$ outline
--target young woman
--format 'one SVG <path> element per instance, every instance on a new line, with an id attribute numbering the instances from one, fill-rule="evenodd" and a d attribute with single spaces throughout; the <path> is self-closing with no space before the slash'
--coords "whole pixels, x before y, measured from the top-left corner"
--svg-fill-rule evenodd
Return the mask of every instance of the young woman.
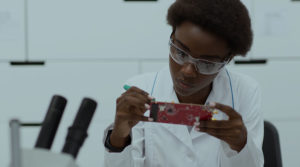
<path id="1" fill-rule="evenodd" d="M 234 56 L 246 54 L 250 49 L 253 37 L 249 15 L 244 5 L 238 0 L 177 0 L 168 10 L 167 20 L 173 29 L 170 38 L 169 68 L 165 68 L 157 73 L 151 73 L 133 77 L 126 83 L 132 86 L 129 90 L 123 93 L 117 100 L 116 114 L 113 126 L 109 127 L 105 133 L 105 165 L 111 167 L 127 166 L 132 167 L 181 167 L 185 166 L 210 167 L 233 167 L 237 166 L 250 167 L 262 167 L 264 162 L 262 150 L 263 130 L 263 121 L 260 109 L 260 91 L 257 83 L 249 77 L 228 71 L 225 67 Z M 159 101 L 200 104 L 206 104 L 221 111 L 216 121 L 201 121 L 192 127 L 180 125 L 153 123 L 151 118 L 147 117 L 147 112 L 152 97 Z"/>

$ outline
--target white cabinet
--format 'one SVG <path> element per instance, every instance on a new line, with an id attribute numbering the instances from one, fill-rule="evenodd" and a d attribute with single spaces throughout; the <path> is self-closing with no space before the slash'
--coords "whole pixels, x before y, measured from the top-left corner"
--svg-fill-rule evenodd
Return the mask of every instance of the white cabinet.
<path id="1" fill-rule="evenodd" d="M 140 70 L 139 68 L 140 73 L 157 72 L 163 68 L 167 66 L 168 68 L 169 66 L 169 61 L 168 57 L 170 56 L 166 55 L 166 59 L 157 60 L 149 61 L 142 61 L 140 65 Z"/>
<path id="2" fill-rule="evenodd" d="M 228 66 L 228 68 L 248 75 L 256 79 L 261 85 L 263 101 L 262 105 L 262 109 L 264 113 L 266 119 L 279 120 L 300 119 L 300 112 L 297 111 L 300 97 L 300 91 L 299 87 L 300 83 L 299 75 L 300 67 L 300 61 L 282 61 L 270 60 L 267 64 L 263 65 L 232 65 Z"/>
<path id="3" fill-rule="evenodd" d="M 260 83 L 262 92 L 262 110 L 265 119 L 271 121 L 275 125 L 278 130 L 280 138 L 281 150 L 282 156 L 283 166 L 291 167 L 298 166 L 299 162 L 298 158 L 300 154 L 299 147 L 300 136 L 297 130 L 300 126 L 300 111 L 299 107 L 300 93 L 299 85 L 300 85 L 299 73 L 300 69 L 300 61 L 290 61 L 270 60 L 267 64 L 263 65 L 229 65 L 228 68 L 232 70 L 237 71 L 250 76 L 256 79 Z"/>
<path id="4" fill-rule="evenodd" d="M 25 122 L 39 122 L 43 120 L 50 102 L 51 97 L 55 94 L 59 94 L 66 97 L 68 101 L 62 120 L 62 125 L 59 127 L 58 136 L 54 143 L 54 150 L 60 151 L 64 142 L 67 129 L 71 124 L 74 119 L 79 107 L 81 101 L 83 97 L 90 97 L 94 99 L 99 103 L 95 114 L 93 120 L 91 135 L 88 140 L 92 140 L 93 142 L 84 146 L 87 152 L 82 155 L 87 160 L 80 163 L 81 166 L 88 166 L 87 161 L 98 161 L 98 156 L 88 157 L 92 154 L 87 151 L 95 151 L 101 157 L 103 150 L 101 143 L 104 127 L 113 122 L 115 113 L 115 101 L 123 89 L 123 83 L 129 78 L 138 74 L 138 63 L 129 61 L 125 62 L 114 62 L 108 61 L 102 62 L 96 61 L 94 62 L 80 62 L 48 63 L 43 67 L 12 67 L 7 64 L 0 66 L 0 74 L 1 78 L 0 87 L 0 107 L 1 115 L 0 119 L 1 133 L 5 136 L 1 138 L 0 153 L 1 157 L 0 166 L 7 166 L 9 161 L 9 141 L 8 121 L 13 118 L 17 118 Z M 36 140 L 38 128 L 31 129 L 23 128 L 22 132 L 23 140 L 23 146 L 32 148 Z M 92 128 L 93 124 L 101 124 L 99 128 Z"/>

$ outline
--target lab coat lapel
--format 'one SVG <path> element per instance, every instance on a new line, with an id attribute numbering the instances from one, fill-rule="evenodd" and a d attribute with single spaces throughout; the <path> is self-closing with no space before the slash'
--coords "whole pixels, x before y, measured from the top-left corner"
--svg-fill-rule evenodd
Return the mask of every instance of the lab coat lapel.
<path id="1" fill-rule="evenodd" d="M 168 131 L 175 137 L 184 144 L 191 149 L 193 148 L 192 143 L 192 142 L 189 131 L 188 132 L 187 126 L 183 125 L 164 124 L 163 124 L 163 127 Z M 172 89 L 169 90 L 168 95 L 169 93 L 168 99 L 164 99 L 163 101 L 179 103 L 179 101 L 175 92 L 172 85 Z"/>
<path id="2" fill-rule="evenodd" d="M 187 126 L 183 125 L 166 124 L 161 124 L 162 126 L 166 131 L 166 133 L 170 133 L 172 135 L 176 138 L 187 147 L 191 149 L 192 151 L 193 149 L 192 140 L 190 136 L 190 134 L 187 128 Z"/>
<path id="3" fill-rule="evenodd" d="M 179 101 L 175 92 L 173 88 L 173 84 L 171 76 L 169 71 L 168 69 L 160 72 L 158 75 L 156 83 L 157 87 L 155 89 L 154 94 L 153 94 L 157 101 L 179 103 Z M 188 131 L 187 126 L 183 125 L 164 124 L 160 124 L 160 126 L 166 130 L 166 133 L 170 133 L 189 148 L 192 148 L 192 143 L 189 132 Z"/>
<path id="4" fill-rule="evenodd" d="M 230 106 L 232 106 L 231 92 L 230 87 L 229 79 L 226 73 L 226 71 L 224 68 L 222 71 L 221 70 L 215 79 L 214 79 L 213 83 L 213 87 L 207 99 L 205 104 L 207 104 L 210 102 L 220 102 L 223 104 Z M 207 133 L 198 132 L 192 129 L 191 134 L 192 139 L 194 139 L 206 134 Z M 218 120 L 228 119 L 227 115 L 221 112 L 217 113 L 219 114 L 214 115 L 214 119 L 215 118 Z"/>

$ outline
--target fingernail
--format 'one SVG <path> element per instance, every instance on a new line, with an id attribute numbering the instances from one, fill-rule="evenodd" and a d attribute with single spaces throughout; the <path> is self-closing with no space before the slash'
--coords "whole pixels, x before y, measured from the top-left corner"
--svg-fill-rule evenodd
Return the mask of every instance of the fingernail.
<path id="1" fill-rule="evenodd" d="M 150 109 L 150 105 L 149 104 L 145 104 L 145 108 L 148 109 Z"/>
<path id="2" fill-rule="evenodd" d="M 148 120 L 148 121 L 153 122 L 154 120 L 154 119 L 149 117 Z"/>
<path id="3" fill-rule="evenodd" d="M 218 110 L 214 109 L 216 110 L 213 110 L 213 114 L 218 114 L 219 113 Z"/>
<path id="4" fill-rule="evenodd" d="M 155 99 L 155 98 L 149 95 L 148 94 L 148 98 L 151 100 Z"/>
<path id="5" fill-rule="evenodd" d="M 215 107 L 216 105 L 216 103 L 214 102 L 209 102 L 209 106 L 211 107 Z"/>

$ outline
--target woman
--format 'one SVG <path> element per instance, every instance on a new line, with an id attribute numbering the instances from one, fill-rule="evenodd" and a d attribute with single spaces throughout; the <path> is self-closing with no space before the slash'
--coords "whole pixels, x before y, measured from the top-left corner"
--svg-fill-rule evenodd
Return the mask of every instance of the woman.
<path id="1" fill-rule="evenodd" d="M 263 166 L 262 142 L 263 136 L 263 121 L 260 109 L 260 91 L 257 83 L 249 77 L 228 71 L 225 67 L 236 55 L 244 55 L 250 50 L 253 37 L 249 15 L 244 5 L 238 0 L 177 0 L 168 10 L 167 20 L 173 29 L 170 39 L 169 67 L 155 73 L 146 74 L 134 77 L 126 83 L 132 87 L 117 99 L 117 109 L 114 124 L 105 133 L 105 166 L 122 166 L 135 167 L 150 166 L 165 167 L 190 166 L 213 167 L 217 166 L 226 167 L 241 166 L 246 167 Z M 152 118 L 146 117 L 152 97 L 159 101 L 200 104 L 207 104 L 214 108 L 219 109 L 223 113 L 217 114 L 217 121 L 201 121 L 192 127 L 168 124 L 152 123 Z"/>

